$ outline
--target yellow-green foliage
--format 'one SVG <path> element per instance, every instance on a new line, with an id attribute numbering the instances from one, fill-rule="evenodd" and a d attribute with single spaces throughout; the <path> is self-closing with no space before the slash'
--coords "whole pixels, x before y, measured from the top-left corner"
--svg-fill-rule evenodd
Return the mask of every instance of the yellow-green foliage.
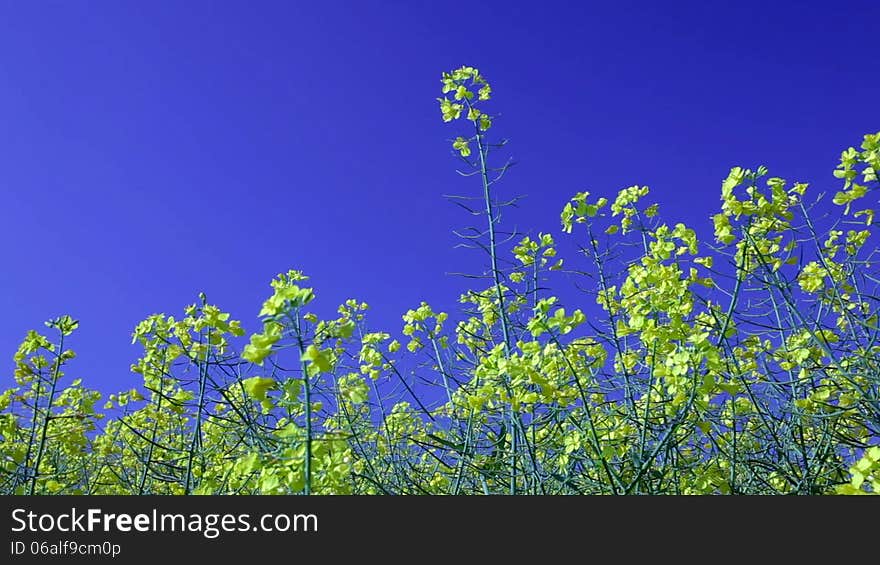
<path id="1" fill-rule="evenodd" d="M 845 183 L 833 198 L 839 215 L 823 224 L 807 204 L 808 185 L 768 176 L 767 168 L 733 168 L 722 182 L 720 211 L 712 217 L 715 232 L 705 239 L 685 224 L 664 222 L 647 186 L 634 185 L 600 198 L 581 191 L 561 207 L 562 242 L 547 232 L 521 238 L 507 250 L 495 237 L 489 146 L 491 86 L 477 68 L 463 67 L 442 75 L 441 119 L 469 128 L 452 142 L 453 149 L 481 177 L 488 229 L 483 245 L 491 257 L 491 284 L 462 294 L 458 313 L 438 312 L 425 301 L 403 315 L 400 334 L 369 327 L 366 304 L 352 299 L 339 306 L 337 318 L 321 319 L 309 309 L 318 295 L 299 270 L 278 274 L 259 313 L 260 331 L 245 337 L 241 324 L 204 298 L 185 308 L 182 319 L 157 313 L 136 326 L 132 340 L 144 350 L 131 369 L 142 381 L 104 399 L 62 370 L 75 354 L 66 346 L 78 323 L 67 316 L 48 321 L 49 334 L 29 332 L 15 355 L 14 384 L 0 395 L 0 492 L 12 494 L 489 494 L 494 493 L 615 494 L 864 494 L 880 492 L 880 366 L 874 211 L 861 205 L 876 196 L 880 133 L 865 136 L 860 148 L 846 149 L 834 174 Z M 580 250 L 563 262 L 559 246 L 565 242 Z M 579 292 L 549 293 L 573 278 Z"/>

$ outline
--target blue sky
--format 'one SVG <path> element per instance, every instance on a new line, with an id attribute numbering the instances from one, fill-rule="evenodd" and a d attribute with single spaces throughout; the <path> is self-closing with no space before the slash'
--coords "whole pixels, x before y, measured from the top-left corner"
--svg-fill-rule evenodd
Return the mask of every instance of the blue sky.
<path id="1" fill-rule="evenodd" d="M 0 3 L 0 313 L 0 389 L 11 385 L 12 355 L 27 330 L 66 312 L 82 321 L 72 345 L 79 354 L 69 373 L 104 391 L 129 388 L 139 381 L 128 369 L 139 353 L 129 337 L 136 322 L 157 311 L 176 315 L 202 291 L 252 331 L 259 329 L 256 316 L 274 275 L 293 267 L 310 274 L 324 313 L 351 296 L 371 303 L 374 327 L 398 332 L 401 314 L 426 298 L 438 309 L 451 308 L 469 282 L 447 272 L 479 272 L 486 260 L 478 253 L 457 248 L 452 231 L 471 220 L 442 194 L 478 194 L 479 184 L 459 177 L 448 140 L 463 132 L 441 121 L 437 102 L 440 73 L 464 64 L 477 66 L 494 86 L 495 133 L 510 139 L 509 154 L 519 163 L 499 186 L 502 196 L 527 195 L 522 206 L 504 218 L 509 228 L 560 235 L 558 213 L 570 196 L 583 189 L 607 197 L 629 184 L 648 184 L 668 222 L 686 221 L 705 237 L 729 167 L 767 165 L 771 174 L 811 183 L 815 191 L 836 189 L 840 183 L 830 175 L 841 150 L 880 128 L 880 71 L 876 51 L 878 3 L 722 2 L 555 3 L 319 2 L 35 2 Z"/>

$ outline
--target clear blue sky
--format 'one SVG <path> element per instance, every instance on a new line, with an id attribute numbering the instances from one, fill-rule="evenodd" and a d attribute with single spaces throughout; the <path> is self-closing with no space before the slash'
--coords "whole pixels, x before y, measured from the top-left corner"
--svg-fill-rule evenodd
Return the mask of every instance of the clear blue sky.
<path id="1" fill-rule="evenodd" d="M 275 274 L 293 267 L 311 274 L 323 312 L 352 296 L 371 303 L 374 326 L 399 332 L 401 313 L 426 298 L 438 309 L 451 307 L 468 282 L 446 273 L 481 270 L 482 255 L 457 248 L 452 232 L 470 219 L 441 195 L 477 193 L 479 185 L 458 176 L 448 139 L 462 132 L 442 122 L 436 100 L 441 72 L 466 64 L 478 67 L 494 86 L 495 132 L 510 139 L 510 154 L 519 162 L 500 188 L 505 195 L 528 195 L 523 207 L 505 219 L 523 230 L 559 232 L 559 210 L 579 190 L 606 195 L 633 184 L 648 184 L 668 221 L 686 221 L 708 236 L 709 217 L 718 205 L 720 183 L 731 166 L 766 164 L 772 174 L 812 183 L 816 191 L 840 186 L 831 173 L 841 150 L 880 128 L 880 60 L 877 50 L 879 2 L 475 2 L 120 2 L 116 1 L 0 2 L 0 370 L 0 389 L 11 385 L 12 354 L 26 331 L 66 312 L 82 321 L 72 346 L 80 353 L 69 373 L 104 391 L 129 388 L 140 381 L 127 369 L 139 354 L 129 337 L 136 322 L 155 311 L 177 315 L 200 292 L 257 331 L 256 315 Z"/>

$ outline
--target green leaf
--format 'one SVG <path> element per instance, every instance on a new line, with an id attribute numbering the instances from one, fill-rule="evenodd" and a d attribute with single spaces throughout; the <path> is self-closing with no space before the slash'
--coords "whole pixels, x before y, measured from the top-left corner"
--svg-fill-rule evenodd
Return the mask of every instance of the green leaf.
<path id="1" fill-rule="evenodd" d="M 467 157 L 471 154 L 471 150 L 469 146 L 469 141 L 459 136 L 453 143 L 453 148 L 459 151 L 462 157 Z"/>
<path id="2" fill-rule="evenodd" d="M 327 372 L 332 369 L 332 365 L 326 352 L 321 350 L 313 344 L 308 346 L 304 354 L 304 358 L 315 365 L 320 372 Z"/>
<path id="3" fill-rule="evenodd" d="M 267 392 L 275 387 L 276 383 L 274 379 L 267 377 L 252 377 L 241 381 L 242 385 L 249 396 L 257 400 L 262 401 L 266 399 Z"/>
<path id="4" fill-rule="evenodd" d="M 722 197 L 726 198 L 731 195 L 734 188 L 742 183 L 745 177 L 746 172 L 741 167 L 733 167 L 730 171 L 730 173 L 726 179 L 722 182 Z"/>
<path id="5" fill-rule="evenodd" d="M 441 98 L 440 101 L 441 112 L 443 117 L 443 121 L 446 122 L 452 121 L 460 117 L 463 107 L 461 104 L 456 104 L 445 98 Z"/>

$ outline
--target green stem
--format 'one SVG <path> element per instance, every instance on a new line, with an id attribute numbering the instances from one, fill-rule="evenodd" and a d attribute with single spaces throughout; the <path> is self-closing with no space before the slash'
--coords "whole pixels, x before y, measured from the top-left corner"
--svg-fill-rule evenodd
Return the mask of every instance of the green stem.
<path id="1" fill-rule="evenodd" d="M 62 330 L 59 344 L 58 353 L 53 370 L 51 387 L 46 408 L 46 413 L 43 422 L 37 454 L 33 468 L 33 472 L 29 491 L 29 495 L 34 495 L 36 483 L 39 473 L 39 468 L 44 452 L 49 424 L 51 417 L 51 411 L 58 380 L 62 363 L 61 358 L 63 354 L 64 334 Z M 35 403 L 35 410 L 37 409 Z"/>
<path id="2" fill-rule="evenodd" d="M 310 382 L 304 355 L 305 351 L 302 335 L 299 314 L 297 313 L 295 320 L 295 327 L 297 342 L 300 354 L 300 364 L 303 377 L 304 388 L 305 430 L 306 434 L 305 443 L 304 470 L 304 495 L 311 495 L 312 459 L 312 417 L 311 394 Z"/>
<path id="3" fill-rule="evenodd" d="M 510 334 L 503 294 L 497 256 L 497 246 L 495 228 L 495 219 L 490 190 L 491 183 L 488 178 L 488 168 L 486 160 L 488 150 L 484 143 L 484 133 L 480 130 L 479 123 L 475 121 L 476 136 L 480 161 L 480 169 L 484 202 L 488 219 L 489 250 L 493 280 L 499 307 L 505 354 L 508 358 L 510 354 Z M 518 435 L 517 416 L 511 405 L 508 411 L 509 428 L 511 435 L 510 478 L 509 495 L 515 495 L 517 491 L 516 481 L 517 475 L 516 469 L 518 445 Z"/>

